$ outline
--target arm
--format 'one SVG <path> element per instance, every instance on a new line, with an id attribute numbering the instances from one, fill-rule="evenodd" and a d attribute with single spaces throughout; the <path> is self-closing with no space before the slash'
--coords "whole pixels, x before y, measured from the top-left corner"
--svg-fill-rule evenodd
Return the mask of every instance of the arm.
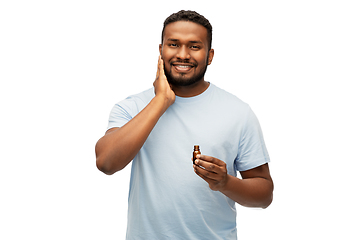
<path id="1" fill-rule="evenodd" d="M 231 175 L 227 174 L 226 164 L 221 160 L 208 156 L 202 155 L 198 155 L 194 167 L 195 172 L 208 183 L 210 188 L 215 191 L 219 191 L 228 197 L 241 205 L 248 207 L 256 207 L 265 208 L 271 205 L 273 193 L 273 182 L 269 170 L 268 163 L 247 171 L 240 172 L 243 179 L 237 178 Z"/>
<path id="2" fill-rule="evenodd" d="M 95 147 L 96 157 L 96 163 L 99 170 L 110 175 L 124 168 L 135 156 L 141 148 L 152 130 L 161 116 L 175 100 L 175 95 L 167 81 L 165 74 L 164 75 L 163 62 L 159 56 L 157 75 L 156 79 L 154 82 L 155 92 L 155 96 L 146 107 L 127 123 L 120 128 L 115 128 L 109 129 L 103 137 L 99 139 Z"/>

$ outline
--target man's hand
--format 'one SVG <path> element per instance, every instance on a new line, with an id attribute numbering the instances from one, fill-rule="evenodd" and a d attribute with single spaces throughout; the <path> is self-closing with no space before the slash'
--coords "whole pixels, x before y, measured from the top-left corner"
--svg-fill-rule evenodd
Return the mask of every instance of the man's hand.
<path id="1" fill-rule="evenodd" d="M 228 181 L 228 176 L 227 172 L 226 163 L 216 158 L 204 155 L 197 155 L 196 157 L 195 164 L 193 165 L 195 173 L 202 178 L 208 183 L 211 190 L 216 191 L 220 191 L 224 188 Z"/>
<path id="2" fill-rule="evenodd" d="M 268 164 L 264 164 L 255 168 L 241 172 L 242 179 L 240 179 L 227 173 L 226 163 L 213 157 L 202 155 L 197 155 L 196 157 L 195 164 L 193 165 L 195 173 L 206 181 L 211 189 L 215 191 L 219 191 L 229 198 L 242 205 L 248 207 L 257 207 L 266 208 L 271 204 L 273 195 L 273 183 L 269 171 Z"/>
<path id="3" fill-rule="evenodd" d="M 153 84 L 155 91 L 155 95 L 158 97 L 163 97 L 167 107 L 171 106 L 175 101 L 175 94 L 167 80 L 167 79 L 164 72 L 164 64 L 162 59 L 160 55 L 159 57 L 156 78 Z"/>
<path id="4" fill-rule="evenodd" d="M 175 100 L 175 95 L 167 81 L 164 71 L 163 62 L 159 56 L 157 75 L 154 85 L 156 96 L 134 117 L 122 127 L 109 129 L 106 133 L 97 143 L 95 148 L 96 156 L 96 163 L 99 170 L 110 175 L 121 170 L 132 161 L 141 148 L 160 118 L 171 104 L 173 104 Z"/>

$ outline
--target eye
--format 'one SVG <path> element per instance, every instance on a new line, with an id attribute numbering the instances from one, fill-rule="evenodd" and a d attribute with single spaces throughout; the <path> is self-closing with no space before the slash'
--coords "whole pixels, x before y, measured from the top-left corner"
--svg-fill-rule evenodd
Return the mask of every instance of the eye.
<path id="1" fill-rule="evenodd" d="M 196 45 L 194 45 L 189 48 L 196 50 L 200 49 L 200 46 Z"/>
<path id="2" fill-rule="evenodd" d="M 175 43 L 169 43 L 168 46 L 171 47 L 176 47 L 179 46 Z"/>

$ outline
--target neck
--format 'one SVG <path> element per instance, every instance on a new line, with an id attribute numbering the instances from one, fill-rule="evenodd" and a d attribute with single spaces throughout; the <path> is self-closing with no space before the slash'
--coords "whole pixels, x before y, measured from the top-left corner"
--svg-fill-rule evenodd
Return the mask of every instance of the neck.
<path id="1" fill-rule="evenodd" d="M 193 97 L 201 94 L 202 93 L 209 87 L 210 83 L 203 80 L 200 81 L 188 86 L 172 86 L 172 90 L 173 90 L 176 96 L 183 97 Z"/>

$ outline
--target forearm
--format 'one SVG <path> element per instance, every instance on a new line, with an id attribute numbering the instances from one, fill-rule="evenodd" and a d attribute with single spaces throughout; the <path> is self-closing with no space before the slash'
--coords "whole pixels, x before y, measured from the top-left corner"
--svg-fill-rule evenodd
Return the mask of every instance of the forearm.
<path id="1" fill-rule="evenodd" d="M 272 200 L 273 185 L 272 180 L 267 179 L 258 177 L 244 179 L 240 179 L 231 175 L 228 175 L 227 183 L 221 191 L 225 195 L 241 205 L 248 207 L 253 207 L 266 208 L 271 204 Z"/>
<path id="2" fill-rule="evenodd" d="M 139 151 L 159 119 L 166 110 L 168 106 L 167 106 L 165 101 L 162 97 L 156 96 L 150 102 L 147 106 L 125 125 L 105 135 L 97 142 L 95 150 L 96 150 L 96 163 L 99 170 L 107 174 L 112 174 L 124 168 L 129 163 L 130 163 L 135 156 Z"/>

